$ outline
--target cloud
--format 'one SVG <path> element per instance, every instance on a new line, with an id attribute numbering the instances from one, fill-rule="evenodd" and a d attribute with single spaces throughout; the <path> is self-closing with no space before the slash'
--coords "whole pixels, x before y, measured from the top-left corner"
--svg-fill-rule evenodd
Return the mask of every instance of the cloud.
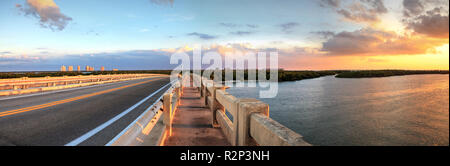
<path id="1" fill-rule="evenodd" d="M 232 23 L 225 23 L 221 22 L 223 23 L 219 23 L 219 25 L 225 27 L 230 28 L 234 28 L 240 26 L 240 25 Z"/>
<path id="2" fill-rule="evenodd" d="M 194 32 L 186 34 L 189 36 L 196 36 L 200 38 L 201 39 L 208 40 L 217 38 L 217 36 L 214 36 L 206 34 Z"/>
<path id="3" fill-rule="evenodd" d="M 322 7 L 324 7 L 329 6 L 334 7 L 336 8 L 340 6 L 340 0 L 321 0 L 319 5 Z"/>
<path id="4" fill-rule="evenodd" d="M 322 44 L 323 46 L 321 50 L 327 53 L 327 55 L 350 55 L 367 56 L 390 55 L 407 55 L 424 54 L 433 51 L 435 47 L 448 43 L 448 39 L 438 39 L 428 38 L 421 36 L 407 36 L 398 35 L 394 32 L 388 31 L 377 30 L 369 28 L 364 28 L 359 30 L 351 32 L 344 31 L 336 34 Z"/>
<path id="5" fill-rule="evenodd" d="M 282 31 L 286 33 L 291 33 L 293 28 L 299 25 L 298 23 L 294 22 L 288 22 L 286 23 L 278 25 L 282 28 Z"/>
<path id="6" fill-rule="evenodd" d="M 361 0 L 352 2 L 350 5 L 344 6 L 340 5 L 340 1 L 334 0 L 323 0 L 319 2 L 322 7 L 330 7 L 333 9 L 346 20 L 354 22 L 368 22 L 370 23 L 379 21 L 379 15 L 387 13 L 388 11 L 384 4 L 382 0 Z"/>
<path id="7" fill-rule="evenodd" d="M 310 33 L 317 35 L 321 38 L 323 39 L 327 39 L 335 35 L 335 32 L 329 31 L 315 31 Z"/>
<path id="8" fill-rule="evenodd" d="M 403 11 L 404 16 L 409 17 L 416 15 L 418 15 L 422 13 L 425 7 L 424 6 L 420 0 L 403 0 L 403 4 L 402 2 L 404 9 L 404 13 Z"/>
<path id="9" fill-rule="evenodd" d="M 244 27 L 250 28 L 252 29 L 259 28 L 259 26 L 255 24 L 242 24 L 228 23 L 222 22 L 220 23 L 219 24 L 219 25 L 227 28 L 231 28 Z"/>
<path id="10" fill-rule="evenodd" d="M 2 56 L 0 53 L 0 66 L 4 65 L 8 66 L 9 65 L 21 64 L 28 63 L 36 63 L 40 61 L 41 59 L 41 58 L 36 56 L 18 55 L 14 55 L 6 54 L 8 55 L 3 54 Z"/>
<path id="11" fill-rule="evenodd" d="M 434 9 L 432 10 L 438 9 L 442 9 L 440 10 L 446 9 L 447 11 L 443 13 L 448 13 L 448 9 L 449 1 L 447 0 L 403 0 L 402 4 L 403 6 L 403 15 L 406 17 L 413 17 L 418 16 L 422 14 L 427 10 Z M 436 7 L 436 6 L 440 6 L 441 7 Z"/>
<path id="12" fill-rule="evenodd" d="M 231 32 L 231 34 L 241 36 L 249 35 L 255 33 L 251 31 L 234 31 L 236 32 Z"/>
<path id="13" fill-rule="evenodd" d="M 431 14 L 423 15 L 419 16 L 412 21 L 408 23 L 408 27 L 412 29 L 416 32 L 422 34 L 424 34 L 430 37 L 441 38 L 447 38 L 448 40 L 449 34 L 449 15 L 445 16 L 438 14 L 433 14 L 429 13 Z"/>
<path id="14" fill-rule="evenodd" d="M 2 51 L 1 53 L 0 51 L 0 55 L 8 54 L 12 54 L 12 52 L 8 51 Z"/>
<path id="15" fill-rule="evenodd" d="M 255 24 L 246 24 L 247 27 L 252 28 L 258 28 L 259 26 Z"/>
<path id="16" fill-rule="evenodd" d="M 449 24 L 448 5 L 448 1 L 434 0 L 404 0 L 403 3 L 404 11 L 403 9 L 403 14 L 405 18 L 401 21 L 406 25 L 406 28 L 414 31 L 414 32 L 436 38 L 448 38 L 449 34 Z"/>
<path id="17" fill-rule="evenodd" d="M 30 15 L 30 14 L 40 19 L 39 22 L 42 27 L 49 28 L 53 31 L 57 30 L 62 31 L 72 19 L 72 18 L 67 16 L 63 14 L 53 0 L 27 0 L 24 7 L 23 5 L 17 4 L 16 5 L 17 8 L 26 15 Z"/>

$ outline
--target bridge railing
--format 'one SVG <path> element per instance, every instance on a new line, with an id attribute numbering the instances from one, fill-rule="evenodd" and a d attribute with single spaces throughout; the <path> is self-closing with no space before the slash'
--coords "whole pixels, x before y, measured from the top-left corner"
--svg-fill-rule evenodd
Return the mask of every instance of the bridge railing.
<path id="1" fill-rule="evenodd" d="M 166 89 L 167 86 L 169 86 L 165 92 L 145 111 L 133 122 L 117 136 L 106 145 L 121 146 L 157 146 L 162 145 L 166 137 L 172 135 L 172 124 L 174 116 L 178 107 L 180 103 L 180 98 L 182 94 L 182 90 L 183 86 L 182 80 L 175 80 L 160 89 Z M 159 90 L 153 93 L 160 94 Z"/>
<path id="2" fill-rule="evenodd" d="M 0 79 L 0 96 L 20 94 L 36 92 L 59 89 L 90 85 L 93 84 L 99 84 L 103 83 L 119 81 L 124 80 L 135 79 L 148 77 L 155 76 L 155 74 L 125 74 L 123 75 L 108 75 L 86 76 L 80 76 L 58 77 L 30 78 L 25 77 L 20 79 Z"/>
<path id="3" fill-rule="evenodd" d="M 177 82 L 172 90 L 167 91 L 163 96 L 163 115 L 164 119 L 163 121 L 166 127 L 168 137 L 172 135 L 172 127 L 173 119 L 175 115 L 177 109 L 180 104 L 180 100 L 182 93 L 182 88 L 183 88 L 182 84 L 183 80 Z"/>
<path id="4" fill-rule="evenodd" d="M 205 102 L 206 104 L 212 112 L 211 123 L 213 127 L 220 127 L 230 143 L 235 146 L 261 145 L 264 146 L 310 146 L 312 145 L 303 140 L 301 135 L 282 125 L 269 117 L 269 105 L 256 99 L 248 98 L 237 98 L 226 92 L 227 87 L 206 78 L 194 74 L 193 79 L 201 82 L 200 87 L 201 96 L 205 98 Z"/>

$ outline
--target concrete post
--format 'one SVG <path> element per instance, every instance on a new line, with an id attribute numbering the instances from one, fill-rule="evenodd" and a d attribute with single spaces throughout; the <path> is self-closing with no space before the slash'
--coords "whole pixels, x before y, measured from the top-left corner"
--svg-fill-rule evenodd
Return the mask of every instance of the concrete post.
<path id="1" fill-rule="evenodd" d="M 166 126 L 166 130 L 167 128 L 169 132 L 169 136 L 173 135 L 172 134 L 172 100 L 172 93 L 165 93 L 163 97 L 163 113 L 164 117 L 163 121 Z"/>
<path id="2" fill-rule="evenodd" d="M 206 99 L 207 94 L 206 89 L 206 85 L 205 87 L 202 83 L 201 88 L 202 86 L 202 92 L 201 93 L 202 97 L 205 97 Z M 206 104 L 206 103 L 205 102 L 205 104 Z"/>
<path id="3" fill-rule="evenodd" d="M 213 84 L 211 85 L 210 82 L 211 81 L 207 82 L 206 81 L 204 88 L 204 95 L 205 105 L 207 106 L 211 105 L 210 104 L 208 100 L 208 91 L 210 90 L 206 89 L 209 87 L 207 86 L 213 86 Z M 212 95 L 213 97 L 212 92 L 209 92 L 209 94 L 211 97 Z"/>
<path id="4" fill-rule="evenodd" d="M 198 76 L 200 80 L 200 84 L 199 88 L 200 90 L 200 96 L 203 97 L 204 97 L 203 91 L 204 92 L 202 81 L 203 81 L 202 78 L 203 77 Z"/>
<path id="5" fill-rule="evenodd" d="M 177 87 L 176 89 L 177 97 L 177 105 L 179 106 L 181 102 L 181 95 L 182 95 L 181 91 L 181 87 Z"/>
<path id="6" fill-rule="evenodd" d="M 219 89 L 223 90 L 226 88 L 222 86 L 216 86 L 213 82 L 213 89 L 211 93 L 211 96 L 208 102 L 209 103 L 209 107 L 212 113 L 212 121 L 211 119 L 212 125 L 215 128 L 221 127 L 220 126 L 217 121 L 216 116 L 218 109 L 219 111 L 223 108 L 219 108 L 220 106 L 220 102 L 219 104 L 216 98 L 216 90 Z"/>
<path id="7" fill-rule="evenodd" d="M 264 103 L 260 101 L 248 102 L 241 101 L 238 105 L 239 105 L 238 116 L 237 118 L 238 122 L 238 131 L 237 135 L 238 139 L 238 146 L 248 146 L 251 139 L 249 130 L 250 128 L 250 115 L 254 113 L 261 113 L 266 115 L 267 117 L 269 114 L 269 105 Z"/>
<path id="8" fill-rule="evenodd" d="M 207 87 L 208 86 L 206 83 L 204 87 L 203 85 L 204 89 L 204 100 L 205 106 L 208 106 L 209 105 L 208 100 L 208 95 L 207 90 L 208 92 Z"/>

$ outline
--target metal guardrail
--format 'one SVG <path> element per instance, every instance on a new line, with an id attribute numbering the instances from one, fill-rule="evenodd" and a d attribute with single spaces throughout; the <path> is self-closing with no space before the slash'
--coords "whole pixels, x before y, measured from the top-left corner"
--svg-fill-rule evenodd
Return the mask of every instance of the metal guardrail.
<path id="1" fill-rule="evenodd" d="M 310 146 L 312 145 L 303 140 L 303 137 L 299 134 L 275 121 L 269 117 L 269 105 L 256 99 L 246 98 L 237 98 L 226 92 L 227 87 L 226 87 L 221 84 L 197 75 L 193 75 L 194 82 L 200 82 L 201 87 L 200 87 L 201 96 L 205 98 L 205 102 L 212 112 L 211 122 L 213 127 L 220 127 L 230 143 L 235 146 L 261 145 L 266 146 Z M 232 120 L 227 116 L 226 111 L 232 116 Z"/>

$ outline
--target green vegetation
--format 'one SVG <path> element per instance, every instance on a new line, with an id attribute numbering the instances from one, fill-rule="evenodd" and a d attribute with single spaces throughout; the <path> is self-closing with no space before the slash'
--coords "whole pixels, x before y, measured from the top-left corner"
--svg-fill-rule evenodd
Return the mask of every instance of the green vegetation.
<path id="1" fill-rule="evenodd" d="M 52 77 L 63 76 L 67 76 L 88 75 L 93 75 L 120 74 L 170 74 L 172 70 L 130 70 L 128 71 L 103 71 L 83 72 L 0 72 L 0 79 L 13 78 L 30 77 L 44 77 L 48 76 Z"/>
<path id="2" fill-rule="evenodd" d="M 324 76 L 333 75 L 335 75 L 343 71 L 286 71 L 282 69 L 281 69 L 279 70 L 278 71 L 278 81 L 294 81 L 306 79 L 316 78 Z M 248 80 L 248 70 L 244 70 L 244 80 Z M 266 71 L 266 79 L 268 80 L 271 78 L 270 71 Z M 222 80 L 224 81 L 226 80 L 225 76 L 225 72 L 226 71 L 222 70 Z M 236 70 L 234 70 L 233 73 L 233 78 L 236 79 Z M 210 79 L 214 79 L 214 75 L 212 74 Z M 258 73 L 256 73 L 256 79 L 258 79 Z M 202 73 L 204 72 L 203 70 Z"/>
<path id="3" fill-rule="evenodd" d="M 294 81 L 306 79 L 316 78 L 324 76 L 335 75 L 339 78 L 360 78 L 381 77 L 418 74 L 449 74 L 449 70 L 370 70 L 350 71 L 346 70 L 320 71 L 287 71 L 280 69 L 278 72 L 278 81 Z M 82 72 L 0 72 L 0 79 L 10 78 L 33 77 L 43 77 L 48 76 L 52 77 L 63 76 L 90 75 L 125 74 L 170 74 L 172 70 L 131 70 L 125 71 L 104 71 Z M 244 70 L 244 79 L 248 81 L 248 70 Z M 222 71 L 222 80 L 225 80 L 225 73 L 226 72 Z M 270 78 L 270 74 L 269 70 L 266 74 L 266 78 L 269 79 Z M 233 78 L 236 78 L 236 69 L 233 72 Z M 210 78 L 213 79 L 213 76 Z"/>
<path id="4" fill-rule="evenodd" d="M 449 74 L 449 70 L 363 70 L 359 71 L 350 71 L 342 72 L 335 76 L 338 78 L 362 78 L 381 77 L 397 76 L 404 75 L 423 74 Z"/>
<path id="5" fill-rule="evenodd" d="M 283 71 L 279 71 L 278 77 L 278 81 L 294 81 L 306 79 L 316 78 L 324 76 L 334 75 L 339 73 L 342 71 L 285 71 L 281 70 Z"/>

